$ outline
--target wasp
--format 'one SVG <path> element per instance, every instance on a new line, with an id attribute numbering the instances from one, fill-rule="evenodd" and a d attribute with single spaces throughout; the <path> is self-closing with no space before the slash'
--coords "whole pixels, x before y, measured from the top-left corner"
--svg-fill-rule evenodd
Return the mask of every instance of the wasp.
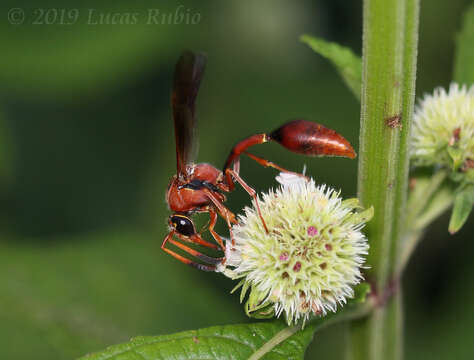
<path id="1" fill-rule="evenodd" d="M 197 95 L 206 65 L 206 54 L 185 51 L 180 57 L 175 68 L 171 100 L 176 147 L 177 173 L 171 178 L 166 195 L 166 200 L 172 213 L 168 219 L 169 231 L 161 246 L 164 251 L 184 263 L 205 271 L 214 271 L 219 263 L 225 263 L 225 257 L 212 257 L 186 245 L 188 243 L 225 252 L 225 245 L 223 239 L 214 229 L 219 216 L 224 219 L 229 230 L 230 237 L 233 242 L 232 225 L 238 223 L 235 214 L 225 206 L 226 194 L 234 190 L 236 182 L 253 198 L 264 229 L 269 232 L 260 210 L 255 190 L 244 181 L 240 174 L 240 156 L 245 155 L 265 167 L 271 167 L 283 172 L 294 173 L 272 162 L 248 152 L 248 147 L 272 141 L 278 143 L 292 152 L 311 156 L 336 156 L 355 158 L 356 154 L 348 141 L 335 131 L 324 126 L 310 121 L 299 119 L 288 122 L 271 132 L 252 135 L 238 142 L 231 150 L 221 170 L 208 163 L 194 163 L 196 144 L 195 132 L 197 124 L 195 104 Z M 191 217 L 194 213 L 209 213 L 209 222 L 207 228 L 216 243 L 209 242 L 203 238 L 201 232 L 197 231 Z M 200 262 L 186 257 L 167 247 L 169 242 Z"/>

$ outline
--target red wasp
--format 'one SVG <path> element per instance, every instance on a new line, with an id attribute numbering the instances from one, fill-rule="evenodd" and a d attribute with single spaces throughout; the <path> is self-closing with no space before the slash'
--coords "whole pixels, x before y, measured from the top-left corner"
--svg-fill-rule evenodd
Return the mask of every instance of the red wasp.
<path id="1" fill-rule="evenodd" d="M 168 220 L 170 231 L 160 246 L 164 251 L 184 263 L 205 271 L 214 271 L 217 264 L 225 261 L 224 257 L 214 258 L 204 254 L 184 244 L 191 243 L 214 249 L 219 249 L 225 252 L 225 246 L 221 236 L 213 231 L 219 215 L 226 221 L 232 241 L 232 224 L 238 223 L 235 216 L 223 203 L 227 200 L 224 194 L 235 189 L 235 182 L 239 183 L 254 200 L 263 226 L 268 233 L 267 226 L 260 211 L 255 190 L 247 184 L 239 175 L 240 155 L 244 154 L 265 167 L 272 167 L 283 172 L 291 172 L 269 161 L 247 152 L 248 147 L 273 140 L 292 152 L 313 156 L 338 156 L 354 158 L 356 154 L 349 142 L 335 131 L 316 123 L 304 120 L 292 120 L 272 132 L 253 135 L 239 142 L 232 148 L 222 171 L 207 163 L 193 164 L 193 151 L 195 147 L 195 130 L 196 126 L 195 101 L 206 64 L 206 56 L 187 51 L 182 54 L 176 65 L 171 100 L 175 131 L 177 166 L 177 173 L 171 180 L 167 190 L 166 199 L 170 209 L 173 213 Z M 190 215 L 200 212 L 209 213 L 210 220 L 207 228 L 218 245 L 205 240 L 196 229 Z M 166 247 L 169 242 L 191 256 L 199 259 L 202 263 L 191 260 Z M 175 235 L 180 241 L 175 240 Z"/>

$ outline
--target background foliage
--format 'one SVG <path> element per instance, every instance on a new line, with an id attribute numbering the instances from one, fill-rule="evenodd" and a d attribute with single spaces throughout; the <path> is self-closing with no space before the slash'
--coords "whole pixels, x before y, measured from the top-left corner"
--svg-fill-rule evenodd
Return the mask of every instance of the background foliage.
<path id="1" fill-rule="evenodd" d="M 221 165 L 234 142 L 252 133 L 273 129 L 291 117 L 305 117 L 337 129 L 358 148 L 359 104 L 330 65 L 297 39 L 306 32 L 350 47 L 359 55 L 361 44 L 361 4 L 356 2 L 320 1 L 199 2 L 103 2 L 5 1 L 0 8 L 0 37 L 3 48 L 0 65 L 0 252 L 0 357 L 7 359 L 70 359 L 138 335 L 155 335 L 207 326 L 247 322 L 237 296 L 228 294 L 234 285 L 217 274 L 207 274 L 185 267 L 158 249 L 166 230 L 167 211 L 163 193 L 175 166 L 169 95 L 173 65 L 183 48 L 206 51 L 210 59 L 198 101 L 200 151 L 198 160 Z M 405 285 L 407 358 L 468 359 L 474 330 L 474 306 L 469 300 L 474 294 L 474 265 L 469 257 L 474 250 L 472 221 L 453 237 L 446 232 L 448 217 L 441 218 L 429 232 L 408 269 Z M 422 2 L 417 96 L 439 85 L 447 86 L 452 76 L 454 43 L 468 0 Z M 307 159 L 286 152 L 274 144 L 260 146 L 255 152 L 294 170 L 307 164 L 310 175 L 343 190 L 344 197 L 356 194 L 356 162 L 345 159 Z M 154 7 L 165 13 L 174 13 L 179 5 L 201 15 L 199 24 L 125 25 L 87 25 L 88 8 L 101 12 L 145 12 Z M 32 12 L 38 8 L 77 8 L 81 16 L 75 25 L 31 25 Z M 321 358 L 338 358 L 343 327 L 335 326 L 318 335 L 309 352 Z M 244 158 L 241 173 L 260 191 L 273 184 L 273 173 Z M 24 25 L 11 25 L 7 20 L 8 9 L 22 7 L 27 15 Z M 239 189 L 229 199 L 230 208 L 237 210 L 250 201 L 244 192 Z"/>

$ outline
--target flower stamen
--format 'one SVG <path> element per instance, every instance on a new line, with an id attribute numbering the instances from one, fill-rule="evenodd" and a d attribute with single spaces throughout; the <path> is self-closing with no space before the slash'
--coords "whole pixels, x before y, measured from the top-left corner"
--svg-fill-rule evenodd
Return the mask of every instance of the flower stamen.
<path id="1" fill-rule="evenodd" d="M 296 322 L 300 319 L 306 320 L 311 315 L 324 315 L 329 311 L 334 311 L 354 295 L 353 287 L 363 279 L 361 272 L 368 250 L 367 240 L 361 230 L 364 225 L 373 215 L 373 208 L 366 210 L 364 215 L 356 211 L 361 208 L 356 198 L 344 202 L 337 192 L 325 185 L 316 186 L 313 179 L 308 180 L 289 174 L 280 174 L 277 178 L 281 186 L 262 195 L 259 201 L 261 211 L 270 232 L 266 233 L 261 224 L 255 205 L 251 208 L 247 207 L 239 218 L 239 223 L 233 227 L 235 242 L 235 247 L 229 241 L 226 246 L 236 249 L 225 253 L 232 254 L 232 259 L 227 261 L 225 270 L 218 270 L 231 277 L 241 279 L 242 289 L 250 291 L 245 310 L 250 315 L 268 316 L 269 312 L 268 308 L 273 307 L 272 315 L 285 314 L 288 324 Z M 259 309 L 264 309 L 265 313 L 260 313 Z"/>

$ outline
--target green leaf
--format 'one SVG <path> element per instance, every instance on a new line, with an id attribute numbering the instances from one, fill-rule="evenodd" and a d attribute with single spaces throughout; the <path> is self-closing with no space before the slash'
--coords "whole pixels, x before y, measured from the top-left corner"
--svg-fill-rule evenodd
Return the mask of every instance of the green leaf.
<path id="1" fill-rule="evenodd" d="M 464 174 L 464 181 L 467 183 L 474 183 L 474 169 L 468 169 Z"/>
<path id="2" fill-rule="evenodd" d="M 219 326 L 182 332 L 169 335 L 140 337 L 133 338 L 130 342 L 112 346 L 100 352 L 84 356 L 79 360 L 136 360 L 193 359 L 249 359 L 253 360 L 262 359 L 270 360 L 289 359 L 303 359 L 305 351 L 312 339 L 315 332 L 335 323 L 365 316 L 372 310 L 371 304 L 365 301 L 370 291 L 370 285 L 366 283 L 361 283 L 354 288 L 355 293 L 353 298 L 349 300 L 345 307 L 334 313 L 330 313 L 324 317 L 316 316 L 311 319 L 302 330 L 300 325 L 287 327 L 283 321 L 276 320 L 272 322 Z"/>
<path id="3" fill-rule="evenodd" d="M 354 288 L 354 298 L 350 300 L 349 305 L 360 303 L 364 303 L 365 302 L 367 297 L 370 293 L 371 291 L 371 287 L 369 283 L 368 282 L 364 282 L 359 284 Z"/>
<path id="4" fill-rule="evenodd" d="M 369 221 L 373 218 L 374 214 L 374 207 L 372 206 L 367 209 L 363 211 L 356 213 L 353 214 L 348 220 L 354 224 L 356 224 Z"/>
<path id="5" fill-rule="evenodd" d="M 453 166 L 453 171 L 457 171 L 462 164 L 463 162 L 463 157 L 464 151 L 460 149 L 457 147 L 447 146 L 447 151 L 453 163 L 452 168 Z"/>
<path id="6" fill-rule="evenodd" d="M 453 209 L 449 225 L 449 233 L 453 234 L 460 230 L 466 221 L 471 211 L 474 204 L 474 185 L 470 184 L 458 192 L 455 197 Z"/>
<path id="7" fill-rule="evenodd" d="M 364 208 L 362 207 L 358 198 L 348 198 L 350 199 L 343 200 L 341 204 L 342 207 L 346 207 L 348 208 L 350 207 L 360 209 Z"/>
<path id="8" fill-rule="evenodd" d="M 360 98 L 361 90 L 362 62 L 361 58 L 355 54 L 348 48 L 335 43 L 328 42 L 324 40 L 308 35 L 302 35 L 300 40 L 308 45 L 313 50 L 330 61 L 336 68 L 338 72 L 348 87 L 359 100 Z"/>
<path id="9" fill-rule="evenodd" d="M 140 337 L 134 338 L 129 342 L 109 347 L 103 351 L 87 355 L 78 360 L 145 360 L 186 359 L 219 359 L 280 360 L 303 359 L 305 351 L 312 339 L 315 332 L 335 323 L 365 316 L 371 311 L 372 307 L 365 300 L 370 290 L 369 284 L 363 283 L 355 287 L 355 297 L 349 300 L 347 305 L 335 313 L 330 313 L 324 317 L 314 317 L 302 330 L 300 325 L 288 327 L 281 321 L 276 320 L 272 322 L 219 326 L 177 333 L 169 335 Z"/>
<path id="10" fill-rule="evenodd" d="M 474 43 L 474 4 L 472 4 L 466 12 L 464 16 L 463 27 L 460 34 L 458 35 L 456 43 L 457 44 L 455 57 L 454 80 L 462 84 L 466 84 L 468 85 L 474 83 L 474 47 L 472 46 Z"/>
<path id="11" fill-rule="evenodd" d="M 268 298 L 268 294 L 264 292 L 259 291 L 255 286 L 251 286 L 250 293 L 248 299 L 245 304 L 244 309 L 247 316 L 258 319 L 270 318 L 274 316 L 274 307 L 272 302 Z M 250 281 L 245 283 L 250 284 Z M 243 297 L 241 293 L 241 300 Z"/>
<path id="12" fill-rule="evenodd" d="M 157 336 L 137 337 L 126 343 L 112 346 L 100 352 L 82 357 L 81 360 L 127 360 L 194 359 L 248 359 L 257 352 L 253 359 L 283 359 L 287 360 L 294 359 L 303 359 L 305 350 L 313 338 L 314 326 L 309 326 L 300 332 L 298 327 L 288 327 L 280 321 L 273 322 L 220 326 L 216 326 L 198 330 L 187 331 L 168 335 Z"/>

